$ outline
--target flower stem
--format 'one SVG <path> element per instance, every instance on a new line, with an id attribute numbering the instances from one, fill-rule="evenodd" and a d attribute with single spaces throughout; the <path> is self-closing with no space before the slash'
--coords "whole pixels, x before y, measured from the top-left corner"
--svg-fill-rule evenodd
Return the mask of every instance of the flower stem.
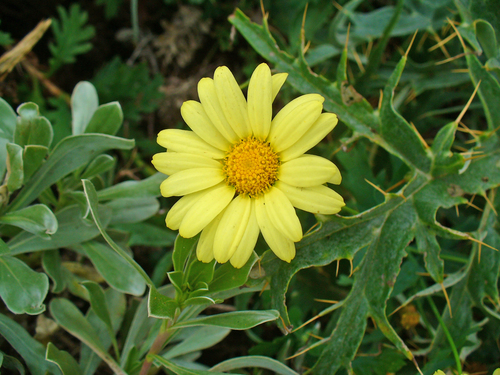
<path id="1" fill-rule="evenodd" d="M 165 344 L 171 335 L 173 331 L 170 329 L 175 322 L 174 320 L 170 319 L 164 321 L 161 327 L 158 335 L 154 341 L 147 355 L 140 371 L 139 375 L 147 375 L 152 364 L 153 360 L 150 354 L 158 354 Z"/>

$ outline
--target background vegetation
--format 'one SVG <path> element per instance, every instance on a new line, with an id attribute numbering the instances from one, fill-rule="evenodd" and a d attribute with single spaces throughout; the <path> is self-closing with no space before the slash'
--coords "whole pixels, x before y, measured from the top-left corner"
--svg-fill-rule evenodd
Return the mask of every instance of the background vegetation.
<path id="1" fill-rule="evenodd" d="M 220 2 L 208 0 L 103 0 L 67 1 L 5 0 L 0 3 L 0 91 L 0 298 L 0 372 L 7 374 L 130 374 L 149 373 L 202 374 L 232 373 L 249 374 L 433 374 L 438 368 L 448 373 L 491 374 L 500 364 L 499 234 L 497 213 L 500 203 L 496 190 L 500 182 L 500 47 L 500 16 L 497 0 L 263 1 Z M 163 151 L 155 142 L 156 134 L 163 128 L 185 128 L 178 109 L 184 100 L 197 99 L 196 82 L 226 64 L 243 84 L 260 61 L 267 61 L 275 71 L 290 74 L 276 104 L 276 110 L 299 94 L 317 92 L 325 97 L 325 109 L 338 114 L 341 123 L 313 152 L 333 160 L 340 168 L 344 179 L 339 189 L 347 204 L 340 214 L 330 217 L 299 213 L 307 236 L 297 245 L 297 257 L 290 265 L 280 261 L 259 240 L 255 255 L 241 271 L 228 265 L 200 264 L 191 253 L 197 239 L 185 240 L 165 228 L 164 217 L 176 199 L 159 198 L 159 183 L 165 178 L 149 165 L 152 154 Z"/>

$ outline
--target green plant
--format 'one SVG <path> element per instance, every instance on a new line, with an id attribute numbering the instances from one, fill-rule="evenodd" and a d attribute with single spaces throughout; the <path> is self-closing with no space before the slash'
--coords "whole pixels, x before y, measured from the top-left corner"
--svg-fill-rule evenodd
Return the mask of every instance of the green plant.
<path id="1" fill-rule="evenodd" d="M 76 61 L 76 56 L 87 52 L 92 49 L 92 44 L 88 41 L 95 36 L 95 30 L 93 26 L 87 25 L 88 17 L 88 13 L 80 8 L 79 4 L 74 4 L 70 7 L 69 12 L 62 7 L 57 8 L 61 20 L 53 19 L 52 25 L 55 41 L 48 45 L 53 57 L 49 60 L 51 75 L 63 65 L 72 63 Z"/>
<path id="2" fill-rule="evenodd" d="M 129 171 L 130 163 L 148 159 L 151 149 L 128 152 L 136 146 L 153 144 L 136 125 L 159 107 L 161 77 L 151 73 L 146 63 L 130 67 L 117 57 L 106 64 L 91 82 L 80 82 L 73 90 L 69 109 L 64 95 L 48 98 L 37 78 L 18 77 L 21 96 L 32 98 L 15 110 L 0 98 L 0 289 L 0 368 L 7 373 L 74 374 L 114 373 L 131 375 L 161 372 L 180 374 L 371 374 L 498 373 L 499 306 L 500 240 L 497 213 L 500 208 L 499 79 L 500 28 L 495 1 L 462 0 L 373 2 L 341 1 L 335 7 L 325 0 L 310 1 L 304 17 L 305 1 L 266 2 L 262 24 L 254 23 L 239 9 L 228 20 L 255 51 L 248 51 L 242 41 L 236 43 L 238 63 L 221 54 L 215 62 L 243 66 L 239 79 L 255 68 L 255 52 L 261 55 L 276 73 L 289 73 L 283 96 L 290 98 L 315 92 L 325 97 L 324 109 L 339 115 L 339 126 L 310 152 L 336 161 L 343 177 L 339 190 L 348 205 L 337 216 L 298 214 L 306 236 L 296 244 L 297 255 L 289 264 L 277 259 L 260 238 L 249 261 L 239 270 L 229 264 L 201 263 L 194 252 L 198 238 L 184 239 L 164 226 L 165 215 L 175 200 L 158 198 L 164 174 L 149 174 L 150 168 Z M 92 27 L 87 25 L 86 11 L 73 4 L 68 11 L 60 10 L 49 68 L 52 74 L 91 48 Z M 135 127 L 131 133 L 137 142 L 117 136 L 124 119 Z M 207 18 L 221 10 L 212 2 L 201 2 Z M 143 19 L 145 8 L 135 8 L 136 32 Z M 120 1 L 95 1 L 110 12 Z M 121 181 L 127 174 L 146 176 L 142 181 Z M 225 50 L 234 40 L 221 37 L 219 48 Z M 218 23 L 220 35 L 229 35 L 229 29 Z M 233 346 L 245 349 L 234 357 Z M 229 336 L 233 330 L 241 331 L 235 339 Z"/>

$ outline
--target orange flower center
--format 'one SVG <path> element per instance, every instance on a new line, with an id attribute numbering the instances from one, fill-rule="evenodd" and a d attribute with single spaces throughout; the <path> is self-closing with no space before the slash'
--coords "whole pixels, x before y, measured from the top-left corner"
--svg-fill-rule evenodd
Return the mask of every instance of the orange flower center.
<path id="1" fill-rule="evenodd" d="M 278 177 L 278 171 L 280 163 L 278 156 L 272 149 L 269 143 L 261 141 L 252 136 L 250 136 L 233 145 L 223 162 L 223 171 L 226 177 L 225 179 L 227 184 L 234 187 L 238 194 L 245 194 L 254 197 L 263 193 L 271 187 L 276 181 Z"/>

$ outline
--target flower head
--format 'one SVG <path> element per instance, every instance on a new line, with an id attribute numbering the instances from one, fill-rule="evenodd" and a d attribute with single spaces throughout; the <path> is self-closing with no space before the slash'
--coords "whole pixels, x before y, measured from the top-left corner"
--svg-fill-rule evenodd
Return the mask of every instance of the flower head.
<path id="1" fill-rule="evenodd" d="M 214 79 L 204 78 L 198 84 L 199 101 L 186 101 L 181 108 L 181 115 L 192 131 L 173 129 L 160 131 L 157 142 L 168 151 L 154 155 L 152 163 L 159 171 L 170 176 L 161 184 L 161 192 L 164 197 L 182 196 L 169 211 L 166 218 L 166 225 L 187 239 L 201 233 L 197 248 L 197 257 L 205 263 L 215 258 L 220 264 L 229 261 L 236 268 L 242 267 L 249 258 L 261 233 L 272 251 L 282 260 L 289 262 L 295 257 L 295 244 L 303 237 L 302 228 L 294 207 L 313 213 L 332 214 L 339 212 L 344 203 L 341 196 L 328 187 L 327 183 L 337 184 L 341 183 L 341 175 L 335 164 L 324 158 L 304 153 L 321 141 L 339 122 L 335 114 L 322 112 L 324 98 L 317 94 L 303 95 L 288 104 L 272 119 L 272 103 L 288 74 L 272 74 L 267 64 L 261 64 L 255 70 L 250 80 L 246 100 L 229 68 L 220 66 L 215 72 Z"/>

